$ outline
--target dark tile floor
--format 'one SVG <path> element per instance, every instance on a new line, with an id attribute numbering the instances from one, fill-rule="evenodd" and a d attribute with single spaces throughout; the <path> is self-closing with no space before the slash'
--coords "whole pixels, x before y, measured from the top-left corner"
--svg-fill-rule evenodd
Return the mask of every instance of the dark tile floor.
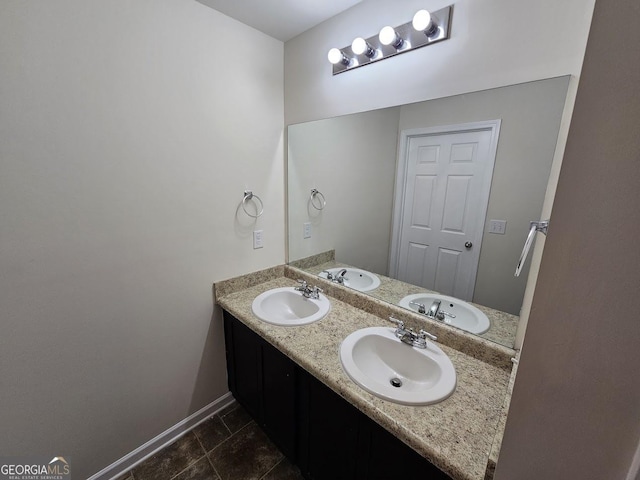
<path id="1" fill-rule="evenodd" d="M 275 446 L 239 404 L 235 403 L 229 406 L 177 440 L 118 479 L 123 480 L 302 480 L 303 478 L 298 468 L 292 464 Z"/>

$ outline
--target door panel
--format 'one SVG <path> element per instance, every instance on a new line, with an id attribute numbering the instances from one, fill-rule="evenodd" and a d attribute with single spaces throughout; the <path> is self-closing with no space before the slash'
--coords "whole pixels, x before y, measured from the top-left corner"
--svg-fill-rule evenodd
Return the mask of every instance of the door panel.
<path id="1" fill-rule="evenodd" d="M 431 280 L 424 277 L 429 273 L 427 268 L 428 262 L 427 255 L 428 257 L 429 250 L 428 246 L 411 242 L 408 246 L 408 253 L 405 268 L 405 281 L 416 285 L 420 285 Z"/>
<path id="2" fill-rule="evenodd" d="M 436 184 L 437 177 L 432 175 L 419 175 L 415 176 L 413 205 L 420 205 L 422 208 L 416 208 L 412 210 L 412 227 L 422 227 L 431 228 L 431 210 Z"/>
<path id="3" fill-rule="evenodd" d="M 398 279 L 449 295 L 468 300 L 472 299 L 493 169 L 494 157 L 492 142 L 494 135 L 493 126 L 474 130 L 435 134 L 417 134 L 408 136 L 404 162 L 405 168 L 404 187 L 399 200 L 402 206 L 400 210 L 400 230 L 395 243 L 398 249 L 395 272 Z M 465 249 L 465 242 L 471 243 L 471 247 Z"/>
<path id="4" fill-rule="evenodd" d="M 473 177 L 468 175 L 464 176 L 459 175 L 457 176 L 449 176 L 447 179 L 447 184 L 443 209 L 442 231 L 450 233 L 465 233 L 466 219 L 467 207 L 469 203 L 469 192 Z"/>
<path id="5" fill-rule="evenodd" d="M 459 271 L 461 268 L 461 254 L 462 252 L 444 248 L 439 248 L 438 253 L 434 290 L 440 292 L 454 291 Z"/>

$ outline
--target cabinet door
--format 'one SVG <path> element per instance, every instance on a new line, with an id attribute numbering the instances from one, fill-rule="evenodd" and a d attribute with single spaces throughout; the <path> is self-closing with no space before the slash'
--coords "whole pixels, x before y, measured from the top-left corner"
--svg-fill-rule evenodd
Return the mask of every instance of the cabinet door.
<path id="1" fill-rule="evenodd" d="M 360 413 L 351 405 L 320 382 L 305 372 L 301 377 L 301 406 L 300 410 L 301 444 L 300 467 L 307 477 L 316 480 L 334 480 L 338 479 L 351 480 L 355 478 L 358 446 L 358 421 Z"/>
<path id="2" fill-rule="evenodd" d="M 385 480 L 396 478 L 406 480 L 452 480 L 448 476 L 434 466 L 428 461 L 393 435 L 367 417 L 362 415 L 360 426 L 360 437 L 361 445 L 358 469 L 358 479 L 375 480 Z"/>
<path id="3" fill-rule="evenodd" d="M 269 344 L 265 342 L 262 347 L 262 407 L 261 424 L 269 436 L 286 456 L 295 462 L 296 448 L 296 365 L 286 356 Z"/>
<path id="4" fill-rule="evenodd" d="M 270 438 L 289 459 L 296 462 L 296 364 L 270 344 L 227 312 L 224 312 L 226 350 L 229 388 L 236 399 L 265 431 Z"/>
<path id="5" fill-rule="evenodd" d="M 258 419 L 260 412 L 261 381 L 260 374 L 261 338 L 225 311 L 225 335 L 227 343 L 227 352 L 229 387 L 235 398 L 247 411 L 254 419 Z"/>

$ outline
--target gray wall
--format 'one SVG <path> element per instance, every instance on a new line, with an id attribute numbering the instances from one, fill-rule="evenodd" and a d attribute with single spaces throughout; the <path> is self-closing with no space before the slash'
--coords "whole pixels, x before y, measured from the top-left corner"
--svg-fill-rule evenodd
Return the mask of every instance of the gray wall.
<path id="1" fill-rule="evenodd" d="M 3 0 L 0 4 L 0 323 L 3 329 L 0 338 L 0 451 L 5 457 L 42 454 L 71 456 L 74 479 L 86 478 L 227 392 L 221 319 L 213 315 L 212 282 L 284 262 L 283 117 L 283 44 L 193 1 L 175 0 L 98 1 L 94 0 Z M 244 219 L 235 220 L 236 209 L 246 187 L 254 189 L 265 201 L 265 213 L 256 226 L 265 230 L 265 248 L 255 251 Z M 233 38 L 233 49 L 220 49 L 218 36 Z"/>
<path id="2" fill-rule="evenodd" d="M 397 137 L 400 108 L 390 108 L 290 126 L 288 130 L 288 169 L 289 261 L 295 260 L 335 248 L 336 260 L 382 274 L 387 274 L 392 213 Z M 321 213 L 308 206 L 311 188 L 319 189 L 327 198 L 327 205 Z M 306 221 L 312 223 L 312 238 L 303 239 L 303 225 Z"/>
<path id="3" fill-rule="evenodd" d="M 639 473 L 629 470 L 640 437 L 640 323 L 637 316 L 640 311 L 640 251 L 637 244 L 640 220 L 640 54 L 640 10 L 636 0 L 598 0 L 596 6 L 549 230 L 544 252 L 495 480 L 562 479 L 635 479 Z"/>

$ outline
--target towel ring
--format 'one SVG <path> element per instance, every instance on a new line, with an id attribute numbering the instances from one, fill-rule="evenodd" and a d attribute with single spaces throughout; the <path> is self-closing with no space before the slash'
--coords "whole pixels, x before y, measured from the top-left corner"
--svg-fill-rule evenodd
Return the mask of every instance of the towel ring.
<path id="1" fill-rule="evenodd" d="M 314 188 L 314 189 L 311 190 L 310 199 L 311 205 L 317 210 L 324 210 L 324 209 L 326 205 L 326 201 L 324 195 L 318 190 Z M 320 207 L 316 206 L 316 205 L 313 200 L 317 197 L 322 197 L 319 199 L 321 202 Z"/>
<path id="2" fill-rule="evenodd" d="M 258 218 L 263 214 L 264 210 L 264 205 L 261 199 L 256 195 L 251 192 L 253 191 L 244 191 L 243 199 L 241 204 L 242 208 L 247 215 L 253 218 Z M 257 205 L 258 201 L 260 205 L 260 209 L 257 214 L 253 214 L 246 210 L 246 205 L 247 201 L 251 200 L 255 198 L 254 202 Z"/>

